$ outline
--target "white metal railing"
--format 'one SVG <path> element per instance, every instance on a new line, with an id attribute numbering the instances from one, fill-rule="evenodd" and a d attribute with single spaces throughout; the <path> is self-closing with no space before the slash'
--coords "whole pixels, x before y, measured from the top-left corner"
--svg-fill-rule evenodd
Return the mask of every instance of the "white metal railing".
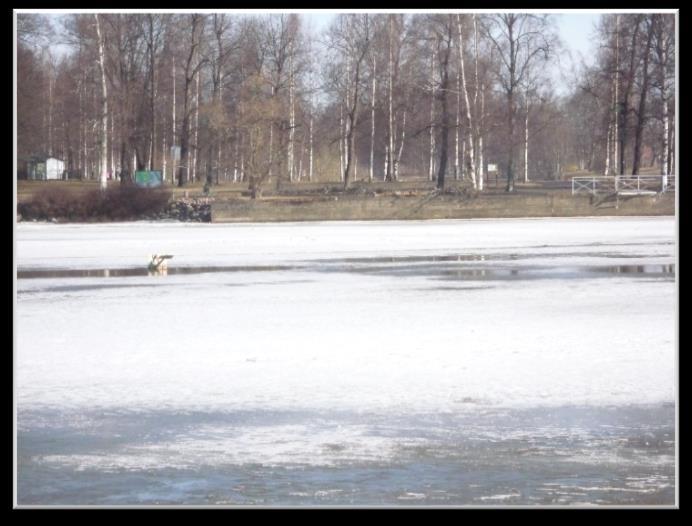
<path id="1" fill-rule="evenodd" d="M 638 176 L 616 176 L 616 191 L 621 194 L 634 194 L 657 193 L 661 192 L 665 190 L 664 183 L 664 176 Z"/>
<path id="2" fill-rule="evenodd" d="M 637 175 L 633 176 L 584 176 L 572 178 L 572 194 L 586 193 L 594 195 L 606 193 L 629 194 L 631 195 L 661 193 L 667 191 L 675 191 L 675 177 L 659 175 L 651 176 L 646 176 Z"/>
<path id="3" fill-rule="evenodd" d="M 675 175 L 668 175 L 667 178 L 667 183 L 664 189 L 664 193 L 666 191 L 670 191 L 675 192 L 676 188 L 676 180 Z"/>
<path id="4" fill-rule="evenodd" d="M 594 195 L 600 193 L 611 193 L 615 191 L 615 176 L 591 176 L 587 177 L 583 176 L 581 177 L 572 177 L 572 193 L 573 195 L 581 193 L 593 194 Z"/>

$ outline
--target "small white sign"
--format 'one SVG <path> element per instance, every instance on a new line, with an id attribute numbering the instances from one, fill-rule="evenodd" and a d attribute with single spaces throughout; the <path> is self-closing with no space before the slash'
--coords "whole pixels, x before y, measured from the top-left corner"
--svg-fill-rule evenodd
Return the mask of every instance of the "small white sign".
<path id="1" fill-rule="evenodd" d="M 496 172 L 497 170 L 497 165 L 495 164 L 488 164 L 488 169 L 487 167 L 488 172 Z"/>
<path id="2" fill-rule="evenodd" d="M 180 146 L 171 146 L 170 150 L 171 156 L 174 160 L 180 160 L 181 153 L 181 149 Z"/>

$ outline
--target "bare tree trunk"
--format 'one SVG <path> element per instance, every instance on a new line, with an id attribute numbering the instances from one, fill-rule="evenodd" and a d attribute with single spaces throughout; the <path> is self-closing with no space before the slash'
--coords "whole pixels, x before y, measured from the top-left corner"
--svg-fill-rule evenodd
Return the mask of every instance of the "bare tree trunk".
<path id="1" fill-rule="evenodd" d="M 82 139 L 83 143 L 83 179 L 88 179 L 88 167 L 89 161 L 87 147 L 87 137 L 88 125 L 89 121 L 86 116 L 86 100 L 85 100 L 87 96 L 86 91 L 86 75 L 84 72 L 83 77 L 83 87 L 82 85 L 83 93 L 83 110 L 84 114 L 83 133 Z"/>
<path id="2" fill-rule="evenodd" d="M 669 132 L 669 121 L 668 102 L 664 98 L 663 105 L 663 126 L 664 128 L 663 135 L 662 156 L 663 172 L 664 175 L 670 175 L 670 150 L 668 142 Z"/>
<path id="3" fill-rule="evenodd" d="M 175 147 L 177 146 L 176 135 L 177 126 L 176 125 L 176 96 L 175 55 L 173 55 L 172 64 L 172 134 L 172 146 Z M 172 164 L 171 171 L 171 183 L 174 184 L 175 180 L 177 166 L 176 157 L 174 153 L 171 160 Z"/>
<path id="4" fill-rule="evenodd" d="M 386 180 L 386 175 L 389 164 L 389 145 L 387 144 L 386 143 L 385 148 L 384 164 L 383 171 L 384 175 L 383 180 L 387 181 Z"/>
<path id="5" fill-rule="evenodd" d="M 149 29 L 148 38 L 149 56 L 150 80 L 150 99 L 151 125 L 150 148 L 148 158 L 148 169 L 152 170 L 155 164 L 156 126 L 156 117 L 155 104 L 157 87 L 156 82 L 156 70 L 154 36 L 153 14 L 148 14 L 147 17 Z"/>
<path id="6" fill-rule="evenodd" d="M 83 126 L 84 117 L 82 103 L 82 89 L 83 75 L 79 82 L 78 89 L 78 109 L 79 113 L 78 126 L 77 149 L 77 170 L 80 174 L 82 170 L 82 151 L 81 146 L 82 142 Z"/>
<path id="7" fill-rule="evenodd" d="M 289 125 L 288 156 L 287 154 L 289 169 L 289 181 L 293 183 L 294 175 L 294 150 L 295 128 L 295 114 L 294 91 L 293 51 L 293 44 L 291 41 L 289 52 L 289 104 L 290 108 Z"/>
<path id="8" fill-rule="evenodd" d="M 393 101 L 394 62 L 393 45 L 393 28 L 394 14 L 389 14 L 389 38 L 388 83 L 388 101 L 389 133 L 386 159 L 385 180 L 392 181 L 394 177 L 392 161 L 393 157 L 392 153 L 394 150 L 394 124 Z"/>
<path id="9" fill-rule="evenodd" d="M 53 140 L 52 136 L 53 122 L 53 75 L 54 77 L 52 64 L 49 64 L 48 68 L 48 155 L 52 157 L 53 155 Z M 99 42 L 100 47 L 102 42 Z"/>
<path id="10" fill-rule="evenodd" d="M 405 108 L 403 112 L 402 125 L 401 138 L 397 155 L 394 164 L 394 179 L 399 181 L 399 172 L 402 154 L 404 145 L 405 137 L 406 113 Z"/>
<path id="11" fill-rule="evenodd" d="M 525 127 L 525 137 L 524 160 L 524 183 L 529 183 L 528 168 L 528 162 L 529 140 L 529 112 L 528 89 L 527 91 L 526 98 L 526 102 Z"/>
<path id="12" fill-rule="evenodd" d="M 482 115 L 479 116 L 478 111 L 479 78 L 478 69 L 478 31 L 477 16 L 475 12 L 473 15 L 474 35 L 474 63 L 475 67 L 474 98 L 473 106 L 476 121 L 474 131 L 474 145 L 478 144 L 477 154 L 479 162 L 476 165 L 476 173 L 471 177 L 475 177 L 478 189 L 482 190 L 483 184 L 482 180 L 483 176 L 482 134 L 481 125 Z M 483 95 L 481 95 L 482 99 L 481 104 L 484 105 Z"/>
<path id="13" fill-rule="evenodd" d="M 305 135 L 304 130 L 301 134 L 300 153 L 298 169 L 297 176 L 297 180 L 300 181 L 303 176 L 303 161 L 305 150 Z"/>
<path id="14" fill-rule="evenodd" d="M 481 87 L 481 106 L 479 132 L 479 147 L 478 151 L 479 155 L 478 172 L 478 190 L 482 191 L 484 187 L 485 168 L 484 159 L 484 140 L 483 142 L 484 134 L 485 110 L 485 97 L 484 84 Z"/>
<path id="15" fill-rule="evenodd" d="M 434 162 L 435 142 L 435 90 L 435 62 L 436 58 L 434 50 L 431 56 L 431 92 L 430 115 L 430 152 L 429 175 L 429 180 L 434 181 L 435 160 Z"/>
<path id="16" fill-rule="evenodd" d="M 199 96 L 201 71 L 197 71 L 195 94 L 194 138 L 194 145 L 192 151 L 193 155 L 192 166 L 192 181 L 197 181 L 197 171 L 199 152 L 200 149 L 198 144 L 199 128 Z"/>
<path id="17" fill-rule="evenodd" d="M 671 148 L 671 152 L 672 152 L 670 164 L 670 172 L 672 175 L 676 175 L 675 168 L 675 161 L 676 157 L 675 152 L 675 128 L 674 123 L 671 130 L 671 142 L 670 140 Z"/>
<path id="18" fill-rule="evenodd" d="M 235 143 L 234 161 L 233 182 L 237 182 L 239 173 L 238 170 L 239 151 L 239 147 L 240 139 L 236 132 Z"/>
<path id="19" fill-rule="evenodd" d="M 107 187 L 108 155 L 108 129 L 107 121 L 108 113 L 107 96 L 108 98 L 105 68 L 105 57 L 103 36 L 101 32 L 100 23 L 98 14 L 94 14 L 96 25 L 98 39 L 99 55 L 99 65 L 101 73 L 102 100 L 101 111 L 101 130 L 102 134 L 101 151 L 101 163 L 100 188 L 103 192 Z"/>
<path id="20" fill-rule="evenodd" d="M 446 170 L 448 159 L 449 125 L 448 96 L 447 98 L 449 83 L 449 65 L 453 36 L 451 21 L 447 33 L 447 43 L 443 58 L 440 64 L 440 90 L 441 116 L 440 164 L 438 170 L 436 187 L 440 190 L 444 189 L 445 182 Z"/>
<path id="21" fill-rule="evenodd" d="M 462 86 L 464 94 L 464 100 L 466 108 L 467 127 L 468 131 L 467 135 L 469 158 L 470 163 L 469 166 L 474 190 L 477 186 L 475 176 L 476 172 L 475 165 L 474 138 L 474 125 L 468 93 L 468 89 L 466 80 L 465 69 L 464 51 L 463 36 L 461 26 L 461 15 L 457 13 L 457 23 L 459 51 L 459 67 L 461 71 Z"/>
<path id="22" fill-rule="evenodd" d="M 268 156 L 269 160 L 268 173 L 268 177 L 271 177 L 273 174 L 273 136 L 274 121 L 272 120 L 269 124 L 269 149 Z M 271 96 L 273 100 L 276 92 L 274 86 L 272 86 L 271 91 Z M 251 166 L 253 165 L 251 160 Z"/>
<path id="23" fill-rule="evenodd" d="M 344 167 L 341 179 L 345 186 L 348 185 L 347 172 L 349 171 L 352 160 L 352 153 L 350 149 L 350 139 L 352 132 L 350 115 L 351 97 L 350 91 L 351 79 L 351 57 L 349 56 L 347 60 L 346 89 L 346 99 L 345 103 L 347 112 L 344 122 L 344 133 L 343 137 L 344 145 L 343 149 L 344 153 Z"/>
<path id="24" fill-rule="evenodd" d="M 164 182 L 167 181 L 167 155 L 166 148 L 167 144 L 166 139 L 167 134 L 166 131 L 166 117 L 164 112 L 162 126 L 162 148 L 161 152 L 162 166 L 162 178 Z"/>
<path id="25" fill-rule="evenodd" d="M 656 48 L 659 61 L 659 80 L 661 93 L 663 131 L 661 145 L 661 162 L 663 175 L 670 175 L 670 156 L 669 137 L 670 129 L 668 99 L 668 90 L 665 71 L 668 61 L 668 46 L 666 42 L 666 36 L 663 27 L 660 27 L 658 33 L 658 39 Z"/>
<path id="26" fill-rule="evenodd" d="M 625 169 L 625 147 L 627 140 L 627 124 L 629 109 L 629 99 L 635 79 L 634 79 L 637 67 L 637 44 L 639 33 L 639 29 L 642 15 L 634 15 L 638 18 L 635 19 L 630 48 L 630 60 L 626 83 L 622 101 L 619 105 L 620 118 L 619 133 L 619 171 L 620 175 L 624 175 Z"/>
<path id="27" fill-rule="evenodd" d="M 514 192 L 514 112 L 514 95 L 512 89 L 508 93 L 508 127 L 509 143 L 507 165 L 507 183 L 505 191 L 510 192 Z"/>
<path id="28" fill-rule="evenodd" d="M 462 180 L 465 180 L 466 176 L 467 176 L 465 167 L 467 163 L 466 162 L 466 150 L 467 142 L 465 139 L 463 142 L 462 140 L 461 162 L 461 176 Z M 473 178 L 473 174 L 471 174 L 471 178 Z"/>
<path id="29" fill-rule="evenodd" d="M 642 86 L 639 101 L 639 105 L 637 115 L 637 124 L 635 132 L 634 156 L 633 163 L 632 175 L 638 175 L 641 161 L 641 151 L 643 135 L 643 130 L 646 120 L 646 100 L 650 83 L 649 76 L 649 59 L 652 39 L 655 25 L 653 19 L 650 18 L 646 44 L 644 51 L 643 63 Z"/>
<path id="30" fill-rule="evenodd" d="M 605 164 L 604 175 L 606 176 L 610 175 L 610 171 L 612 140 L 612 122 L 609 122 L 607 131 L 606 144 Z"/>
<path id="31" fill-rule="evenodd" d="M 111 178 L 115 178 L 116 169 L 115 171 L 116 156 L 114 150 L 114 146 L 115 142 L 113 139 L 115 136 L 115 116 L 111 114 L 110 119 L 111 128 L 110 129 L 111 133 L 110 150 L 110 168 Z"/>
<path id="32" fill-rule="evenodd" d="M 313 109 L 312 105 L 310 110 L 309 131 L 309 165 L 308 180 L 311 181 L 313 180 Z"/>
<path id="33" fill-rule="evenodd" d="M 190 175 L 189 168 L 190 155 L 188 153 L 189 147 L 190 121 L 189 98 L 190 86 L 195 79 L 195 75 L 199 74 L 199 63 L 193 68 L 193 59 L 196 55 L 199 39 L 198 30 L 203 22 L 202 15 L 196 14 L 190 14 L 191 32 L 190 50 L 188 54 L 184 71 L 185 75 L 183 106 L 183 118 L 181 126 L 180 148 L 181 154 L 180 164 L 178 170 L 178 185 L 183 187 Z"/>
<path id="34" fill-rule="evenodd" d="M 375 109 L 376 87 L 376 58 L 373 53 L 372 62 L 372 75 L 371 106 L 371 135 L 370 154 L 369 177 L 369 181 L 372 182 L 374 178 L 374 157 L 375 135 Z"/>
<path id="35" fill-rule="evenodd" d="M 614 93 L 614 130 L 613 134 L 614 142 L 613 148 L 614 152 L 614 162 L 619 165 L 619 133 L 618 129 L 619 123 L 619 86 L 620 82 L 619 73 L 619 29 L 620 15 L 616 14 L 616 55 L 615 70 Z M 619 173 L 617 167 L 615 169 L 615 173 Z"/>
<path id="36" fill-rule="evenodd" d="M 360 70 L 361 64 L 365 55 L 365 51 L 355 63 L 353 84 L 353 93 L 349 95 L 348 101 L 352 95 L 352 102 L 349 104 L 347 118 L 347 128 L 346 165 L 344 171 L 344 188 L 348 188 L 349 182 L 350 166 L 355 163 L 355 133 L 357 125 L 359 100 Z"/>
<path id="37" fill-rule="evenodd" d="M 354 143 L 353 163 L 354 170 L 353 181 L 357 181 L 357 172 L 358 164 L 357 149 Z"/>
<path id="38" fill-rule="evenodd" d="M 339 143 L 340 165 L 339 174 L 341 180 L 343 180 L 344 166 L 344 130 L 343 107 L 343 101 L 340 105 L 339 133 Z"/>
<path id="39" fill-rule="evenodd" d="M 455 153 L 454 172 L 455 180 L 459 181 L 460 177 L 459 150 L 459 143 L 461 120 L 461 69 L 457 68 L 456 85 L 456 116 L 455 139 Z"/>
<path id="40" fill-rule="evenodd" d="M 245 153 L 244 148 L 242 148 L 244 140 L 243 141 L 243 136 L 242 133 L 240 137 L 241 147 L 240 168 L 240 180 L 241 182 L 245 180 Z"/>

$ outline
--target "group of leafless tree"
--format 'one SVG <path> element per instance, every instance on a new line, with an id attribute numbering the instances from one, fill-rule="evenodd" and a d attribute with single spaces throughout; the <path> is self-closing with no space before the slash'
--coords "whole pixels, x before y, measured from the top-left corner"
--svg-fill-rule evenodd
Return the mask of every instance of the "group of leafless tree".
<path id="1" fill-rule="evenodd" d="M 246 182 L 255 198 L 270 179 L 278 186 L 295 182 L 340 180 L 346 188 L 356 179 L 394 181 L 404 178 L 428 178 L 442 189 L 448 176 L 483 190 L 489 163 L 498 165 L 510 192 L 517 179 L 558 179 L 569 166 L 607 174 L 639 171 L 643 162 L 659 165 L 662 174 L 674 172 L 675 67 L 674 16 L 661 14 L 603 14 L 597 33 L 601 46 L 595 66 L 579 70 L 568 94 L 559 95 L 549 74 L 560 55 L 560 44 L 551 15 L 510 13 L 482 14 L 341 14 L 322 33 L 312 31 L 302 15 L 292 13 L 264 15 L 173 13 L 94 13 L 62 16 L 62 29 L 53 32 L 49 17 L 20 13 L 17 20 L 17 153 L 20 160 L 41 154 L 63 158 L 71 175 L 105 181 L 108 174 L 128 182 L 136 170 L 161 170 L 165 181 L 182 186 L 192 181 Z M 57 58 L 50 48 L 55 40 L 68 43 L 72 51 Z"/>

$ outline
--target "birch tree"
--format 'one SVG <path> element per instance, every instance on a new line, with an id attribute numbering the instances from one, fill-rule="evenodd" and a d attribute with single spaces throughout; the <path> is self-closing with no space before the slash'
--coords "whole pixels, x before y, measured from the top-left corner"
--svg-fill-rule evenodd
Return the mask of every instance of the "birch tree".
<path id="1" fill-rule="evenodd" d="M 182 120 L 180 130 L 180 163 L 178 167 L 178 186 L 183 187 L 190 177 L 187 171 L 189 163 L 191 106 L 190 102 L 192 85 L 195 80 L 199 71 L 203 65 L 204 61 L 199 59 L 199 54 L 200 40 L 204 23 L 203 15 L 197 14 L 190 14 L 185 18 L 189 23 L 189 27 L 187 31 L 189 38 L 183 72 L 183 109 Z"/>
<path id="2" fill-rule="evenodd" d="M 354 134 L 358 121 L 361 92 L 361 86 L 364 70 L 364 64 L 370 48 L 371 39 L 369 14 L 362 15 L 340 15 L 331 29 L 330 38 L 330 45 L 341 53 L 350 71 L 346 76 L 346 111 L 345 117 L 346 123 L 343 177 L 344 188 L 348 188 L 350 181 L 350 172 L 354 162 Z"/>
<path id="3" fill-rule="evenodd" d="M 476 128 L 471 109 L 471 105 L 469 101 L 469 97 L 465 71 L 464 48 L 464 39 L 462 31 L 461 14 L 456 15 L 458 43 L 459 69 L 461 73 L 461 81 L 464 98 L 466 112 L 467 136 L 469 163 L 469 172 L 471 176 L 474 189 L 477 188 L 474 144 L 476 135 Z M 477 84 L 477 77 L 475 82 Z"/>
<path id="4" fill-rule="evenodd" d="M 98 41 L 99 57 L 99 66 L 101 74 L 102 101 L 101 106 L 101 134 L 102 139 L 101 146 L 101 160 L 100 183 L 100 187 L 102 191 L 106 189 L 107 185 L 108 159 L 108 127 L 107 123 L 108 113 L 108 93 L 105 68 L 105 60 L 104 41 L 100 23 L 99 14 L 94 14 Z"/>
<path id="5" fill-rule="evenodd" d="M 506 132 L 507 142 L 505 171 L 507 179 L 505 190 L 509 192 L 514 191 L 515 177 L 515 156 L 517 140 L 515 133 L 517 110 L 517 98 L 518 90 L 527 73 L 529 67 L 535 63 L 548 61 L 552 52 L 554 38 L 549 29 L 549 15 L 542 15 L 511 13 L 489 15 L 484 18 L 486 35 L 496 50 L 500 60 L 497 75 L 498 82 L 505 95 L 506 101 L 505 111 L 507 128 Z M 524 51 L 531 42 L 529 53 Z"/>

